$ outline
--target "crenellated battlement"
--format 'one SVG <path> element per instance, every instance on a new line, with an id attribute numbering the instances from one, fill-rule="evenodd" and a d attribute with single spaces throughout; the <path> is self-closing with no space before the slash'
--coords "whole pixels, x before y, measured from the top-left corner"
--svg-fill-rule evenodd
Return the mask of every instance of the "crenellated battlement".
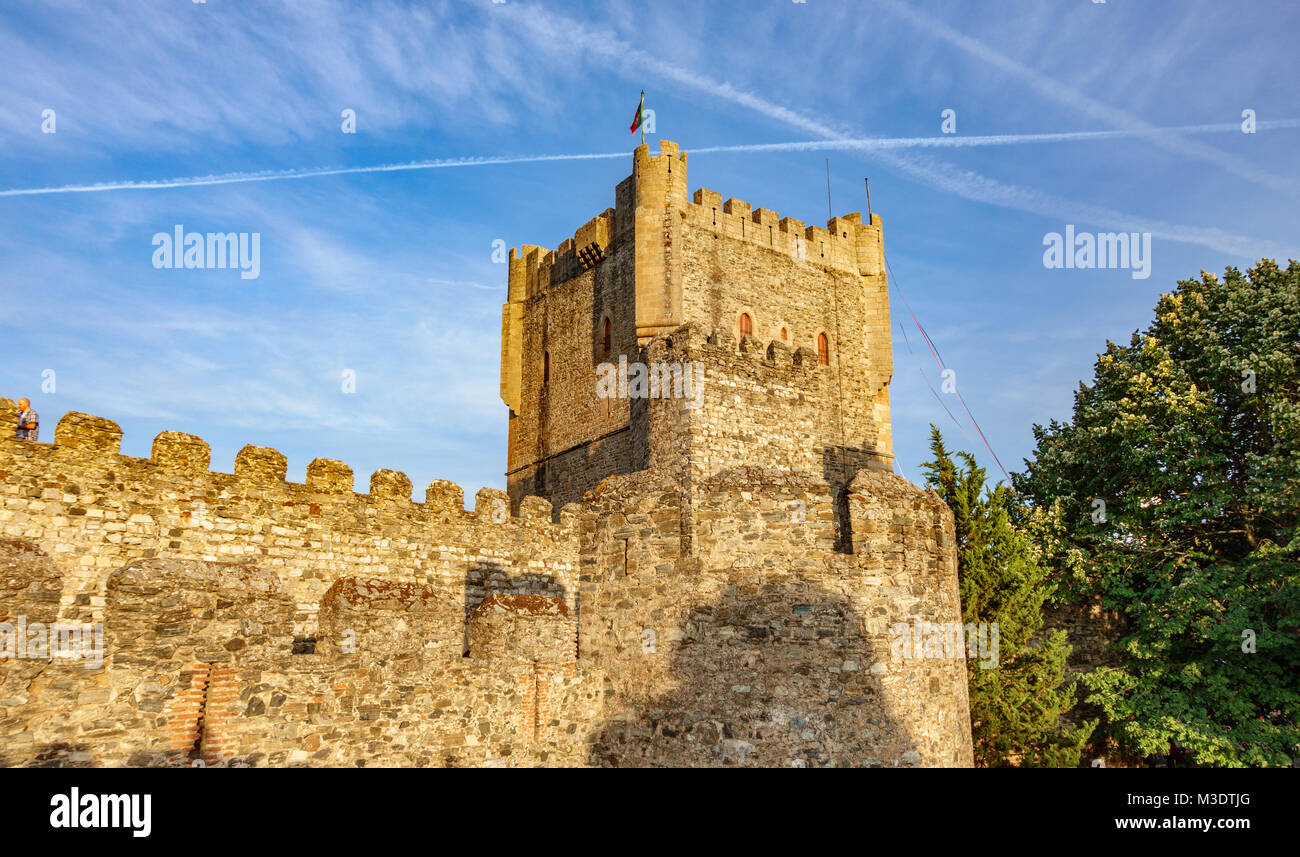
<path id="1" fill-rule="evenodd" d="M 683 213 L 687 221 L 697 228 L 710 231 L 720 237 L 742 242 L 785 255 L 801 263 L 821 266 L 863 276 L 881 276 L 881 248 L 883 222 L 878 214 L 873 214 L 870 223 L 863 224 L 860 212 L 834 217 L 823 227 L 790 217 L 783 217 L 777 212 L 764 208 L 753 209 L 750 203 L 732 198 L 723 200 L 721 194 L 706 188 L 699 188 Z"/>
<path id="2" fill-rule="evenodd" d="M 844 494 L 820 471 L 825 459 L 801 457 L 811 427 L 799 403 L 825 394 L 831 371 L 784 344 L 685 325 L 648 343 L 645 357 L 703 363 L 706 403 L 698 412 L 654 401 L 652 420 L 685 418 L 655 436 L 675 439 L 700 477 L 685 484 L 664 470 L 612 475 L 552 523 L 550 502 L 529 496 L 510 517 L 505 492 L 482 488 L 468 512 L 460 485 L 436 479 L 416 504 L 406 474 L 381 468 L 370 477 L 368 495 L 352 491 L 353 470 L 340 461 L 314 458 L 303 483 L 286 482 L 286 456 L 272 448 L 245 446 L 230 474 L 212 471 L 210 445 L 189 433 L 161 432 L 148 459 L 121 455 L 121 429 L 110 420 L 73 412 L 58 423 L 53 444 L 0 439 L 0 596 L 0 614 L 42 622 L 104 623 L 105 660 L 96 670 L 51 661 L 0 661 L 0 760 L 7 764 L 191 765 L 377 765 L 790 764 L 960 764 L 969 759 L 962 659 L 898 662 L 889 655 L 888 626 L 915 616 L 950 622 L 958 609 L 951 517 L 939 499 L 886 472 L 859 471 Z M 733 759 L 724 743 L 683 739 L 702 712 L 753 746 L 752 756 Z M 751 466 L 754 430 L 783 457 L 776 465 Z M 793 701 L 809 726 L 773 731 L 770 712 L 786 712 Z M 771 423 L 738 425 L 727 413 L 748 409 L 757 396 Z M 667 724 L 645 747 L 646 718 Z M 817 717 L 825 699 L 858 701 Z"/>
<path id="3" fill-rule="evenodd" d="M 528 245 L 510 249 L 508 264 L 508 301 L 522 302 L 545 293 L 553 282 L 562 282 L 577 276 L 596 264 L 609 252 L 615 225 L 615 209 L 608 209 L 586 223 L 554 250 Z"/>
<path id="4" fill-rule="evenodd" d="M 777 339 L 764 340 L 750 335 L 737 339 L 728 328 L 709 330 L 689 323 L 650 342 L 638 358 L 652 365 L 693 367 L 690 407 L 680 408 L 672 401 L 650 404 L 650 455 L 652 466 L 688 468 L 691 473 L 707 478 L 730 468 L 765 466 L 817 474 L 830 485 L 843 489 L 859 470 L 893 470 L 893 458 L 889 424 L 876 412 L 873 419 L 855 419 L 851 433 L 843 428 L 861 412 L 842 408 L 841 381 L 832 364 L 822 364 L 813 350 Z"/>
<path id="5" fill-rule="evenodd" d="M 354 471 L 344 462 L 322 458 L 311 460 L 303 483 L 287 481 L 287 457 L 277 449 L 248 445 L 238 451 L 231 474 L 211 469 L 211 445 L 194 435 L 165 430 L 155 437 L 149 459 L 121 454 L 122 429 L 111 420 L 72 411 L 59 420 L 51 443 L 0 438 L 0 539 L 16 539 L 46 548 L 62 572 L 61 614 L 64 618 L 102 619 L 110 574 L 129 563 L 163 557 L 196 562 L 252 564 L 277 574 L 293 605 L 293 633 L 312 637 L 325 593 L 340 578 L 361 576 L 434 586 L 441 591 L 475 592 L 489 586 L 541 588 L 549 597 L 576 598 L 578 507 L 564 508 L 554 521 L 552 504 L 541 497 L 527 498 L 513 515 L 506 491 L 486 487 L 475 493 L 473 510 L 465 510 L 465 490 L 449 480 L 432 480 L 419 503 L 413 500 L 411 478 L 397 470 L 379 469 L 370 476 L 367 494 L 354 491 Z"/>
<path id="6" fill-rule="evenodd" d="M 707 384 L 709 367 L 723 365 L 752 366 L 757 372 L 766 369 L 782 373 L 781 377 L 814 377 L 818 370 L 829 376 L 829 367 L 821 367 L 814 352 L 804 347 L 792 347 L 789 343 L 774 339 L 765 341 L 753 336 L 745 336 L 738 340 L 729 329 L 716 328 L 706 332 L 700 325 L 688 323 L 668 333 L 658 336 L 644 347 L 644 354 L 637 357 L 657 363 L 701 362 Z"/>
<path id="7" fill-rule="evenodd" d="M 724 200 L 719 192 L 699 187 L 690 201 L 685 196 L 687 157 L 672 141 L 661 141 L 659 156 L 649 155 L 646 145 L 634 152 L 634 174 L 616 189 L 617 204 L 588 221 L 555 249 L 526 244 L 509 250 L 508 302 L 522 302 L 546 292 L 552 285 L 580 275 L 612 255 L 611 246 L 617 241 L 632 238 L 638 208 L 679 208 L 683 219 L 692 226 L 712 230 L 715 234 L 779 252 L 803 262 L 870 276 L 881 275 L 882 220 L 877 213 L 864 225 L 860 212 L 830 218 L 824 228 L 762 208 L 754 209 L 749 202 L 731 198 Z"/>
<path id="8" fill-rule="evenodd" d="M 239 483 L 258 490 L 268 503 L 280 503 L 289 509 L 314 496 L 318 500 L 332 504 L 347 503 L 357 508 L 382 503 L 405 510 L 414 517 L 439 518 L 450 516 L 495 527 L 518 527 L 527 524 L 531 533 L 539 528 L 549 534 L 559 534 L 561 525 L 552 524 L 552 505 L 541 497 L 530 497 L 520 513 L 512 516 L 505 491 L 483 487 L 477 492 L 473 511 L 464 509 L 464 488 L 447 480 L 433 480 L 427 488 L 423 503 L 412 500 L 412 481 L 404 472 L 380 468 L 370 476 L 368 494 L 354 492 L 354 470 L 341 461 L 316 457 L 308 464 L 304 483 L 287 481 L 287 457 L 277 449 L 246 445 L 236 454 L 232 474 L 210 470 L 211 446 L 199 436 L 164 430 L 154 438 L 150 459 L 121 455 L 122 429 L 112 420 L 77 412 L 68 412 L 58 421 L 52 445 L 3 438 L 0 456 L 16 455 L 38 467 L 41 462 L 64 467 L 76 461 L 89 467 L 119 465 L 135 469 L 140 474 L 172 482 L 193 481 L 196 495 L 200 487 Z M 561 521 L 570 521 L 577 506 L 561 511 Z"/>

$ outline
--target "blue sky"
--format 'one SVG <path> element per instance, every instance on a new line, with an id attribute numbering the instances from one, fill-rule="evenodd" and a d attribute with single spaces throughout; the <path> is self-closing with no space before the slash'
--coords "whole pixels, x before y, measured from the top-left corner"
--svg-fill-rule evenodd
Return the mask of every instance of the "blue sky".
<path id="1" fill-rule="evenodd" d="M 954 372 L 960 390 L 1008 470 L 1031 452 L 1031 424 L 1069 417 L 1072 393 L 1106 343 L 1147 325 L 1158 294 L 1201 271 L 1300 256 L 1300 103 L 1299 8 L 1276 2 L 1020 0 L 987 3 L 916 0 L 701 2 L 250 2 L 171 0 L 79 3 L 50 1 L 0 5 L 0 332 L 7 344 L 0 395 L 33 398 L 48 442 L 59 417 L 70 409 L 110 417 L 124 427 L 123 452 L 144 457 L 159 430 L 191 431 L 213 445 L 213 468 L 227 471 L 246 442 L 285 452 L 293 481 L 317 455 L 352 465 L 361 491 L 376 468 L 403 469 L 421 494 L 431 479 L 504 487 L 506 411 L 498 392 L 499 324 L 507 271 L 493 260 L 493 243 L 555 245 L 612 202 L 614 185 L 631 171 L 628 127 L 642 87 L 657 118 L 654 135 L 694 149 L 815 141 L 941 137 L 941 111 L 956 111 L 957 138 L 1106 131 L 1108 136 L 961 146 L 848 144 L 692 154 L 689 182 L 814 223 L 826 212 L 825 156 L 836 214 L 863 209 L 862 177 L 868 176 L 896 280 Z M 916 481 L 930 421 L 996 473 L 996 464 L 954 425 L 923 381 L 942 382 L 895 293 L 893 420 L 900 471 Z M 1043 236 L 1072 224 L 1081 232 L 1153 232 L 1151 277 L 1135 280 L 1127 270 L 1049 270 L 1043 266 Z M 152 237 L 179 224 L 196 231 L 260 232 L 261 273 L 154 269 Z M 500 157 L 521 162 L 158 188 L 13 195 L 7 191 L 204 176 Z M 622 153 L 628 157 L 537 161 L 532 156 Z M 356 111 L 357 134 L 342 134 L 342 110 Z M 1255 110 L 1258 133 L 1240 132 L 1244 109 Z M 43 372 L 53 369 L 56 392 L 41 393 Z M 341 391 L 346 369 L 356 372 L 356 393 Z M 55 133 L 42 133 L 44 110 L 54 110 Z M 896 322 L 909 324 L 913 358 Z"/>

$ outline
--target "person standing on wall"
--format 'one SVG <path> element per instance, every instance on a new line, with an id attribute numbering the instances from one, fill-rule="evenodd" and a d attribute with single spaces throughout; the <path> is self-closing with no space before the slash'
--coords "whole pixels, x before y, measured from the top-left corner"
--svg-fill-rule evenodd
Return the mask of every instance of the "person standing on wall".
<path id="1" fill-rule="evenodd" d="M 26 398 L 20 398 L 16 403 L 20 413 L 17 427 L 16 438 L 34 441 L 38 440 L 39 415 L 31 407 L 30 400 Z"/>

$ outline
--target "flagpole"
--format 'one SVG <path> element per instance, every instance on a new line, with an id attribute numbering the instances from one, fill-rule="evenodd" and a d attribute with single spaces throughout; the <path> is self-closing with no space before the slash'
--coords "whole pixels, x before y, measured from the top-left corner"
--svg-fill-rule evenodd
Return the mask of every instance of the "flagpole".
<path id="1" fill-rule="evenodd" d="M 641 92 L 641 104 L 639 112 L 641 119 L 640 123 L 641 139 L 641 144 L 645 146 L 644 115 L 644 89 Z"/>

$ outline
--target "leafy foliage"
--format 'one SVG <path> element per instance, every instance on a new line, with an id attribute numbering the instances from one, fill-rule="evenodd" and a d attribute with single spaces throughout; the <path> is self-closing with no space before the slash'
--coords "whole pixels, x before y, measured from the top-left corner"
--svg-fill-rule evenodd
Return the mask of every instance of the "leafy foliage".
<path id="1" fill-rule="evenodd" d="M 1045 545 L 1067 600 L 1099 593 L 1105 606 L 1125 613 L 1130 629 L 1119 643 L 1121 663 L 1086 676 L 1090 701 L 1102 707 L 1108 732 L 1130 751 L 1158 755 L 1181 749 L 1202 765 L 1288 765 L 1300 742 L 1300 429 L 1300 263 L 1284 269 L 1265 259 L 1245 276 L 1230 267 L 1222 280 L 1205 273 L 1159 299 L 1153 324 L 1123 347 L 1109 342 L 1096 363 L 1094 381 L 1076 392 L 1072 423 L 1035 426 L 1036 449 L 1025 474 L 1013 477 L 1019 491 L 1058 525 Z"/>

